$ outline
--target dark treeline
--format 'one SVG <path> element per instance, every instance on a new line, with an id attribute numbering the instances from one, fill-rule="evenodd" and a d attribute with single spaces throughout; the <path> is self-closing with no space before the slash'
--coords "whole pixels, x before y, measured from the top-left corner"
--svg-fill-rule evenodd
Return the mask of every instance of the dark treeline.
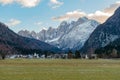
<path id="1" fill-rule="evenodd" d="M 99 56 L 97 57 L 104 58 L 120 58 L 120 38 L 119 38 L 114 41 L 110 43 L 106 46 L 98 49 L 96 49 L 95 53 Z"/>

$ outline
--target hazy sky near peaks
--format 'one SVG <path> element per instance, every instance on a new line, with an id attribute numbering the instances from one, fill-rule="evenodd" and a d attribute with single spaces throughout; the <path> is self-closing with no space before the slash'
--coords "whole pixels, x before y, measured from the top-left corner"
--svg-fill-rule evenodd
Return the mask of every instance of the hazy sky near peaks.
<path id="1" fill-rule="evenodd" d="M 80 17 L 86 16 L 87 17 L 91 19 L 94 19 L 102 23 L 109 17 L 113 14 L 116 9 L 120 6 L 120 0 L 0 0 L 0 22 L 2 22 L 8 25 L 10 29 L 15 30 L 13 31 L 17 32 L 21 30 L 25 30 L 26 29 L 30 31 L 35 30 L 33 31 L 39 32 L 41 29 L 46 28 L 53 27 L 57 27 L 60 23 L 60 22 L 65 20 L 67 21 L 76 20 Z"/>

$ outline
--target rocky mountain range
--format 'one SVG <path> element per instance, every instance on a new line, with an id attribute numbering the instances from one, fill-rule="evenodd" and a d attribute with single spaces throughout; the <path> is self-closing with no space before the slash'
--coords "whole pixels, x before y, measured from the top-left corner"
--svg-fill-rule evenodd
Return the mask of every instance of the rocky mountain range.
<path id="1" fill-rule="evenodd" d="M 59 48 L 63 50 L 67 50 L 71 49 L 74 50 L 79 49 L 84 45 L 85 41 L 89 38 L 90 34 L 94 31 L 99 24 L 97 21 L 89 19 L 85 17 L 81 17 L 83 18 L 79 18 L 77 21 L 73 21 L 69 23 L 65 21 L 64 21 L 56 28 L 52 28 L 51 26 L 48 30 L 44 30 L 44 29 L 39 32 L 40 33 L 33 32 L 35 31 L 30 32 L 26 30 L 22 30 L 17 33 L 20 35 L 26 37 L 37 39 L 44 42 L 48 43 Z"/>
<path id="2" fill-rule="evenodd" d="M 99 48 L 104 47 L 108 45 L 109 45 L 109 43 L 113 42 L 114 44 L 114 40 L 116 40 L 115 42 L 119 41 L 120 40 L 118 38 L 120 38 L 120 6 L 115 12 L 113 16 L 112 16 L 104 23 L 98 26 L 90 36 L 88 40 L 87 40 L 85 44 L 81 50 L 83 53 L 87 53 L 91 54 L 94 53 L 95 50 Z M 116 39 L 117 39 L 118 39 L 117 41 Z"/>
<path id="3" fill-rule="evenodd" d="M 33 39 L 20 36 L 12 31 L 12 30 L 9 29 L 8 26 L 7 26 L 4 24 L 0 22 L 0 51 L 4 51 L 2 52 L 12 54 L 16 53 L 20 53 L 20 51 L 25 50 L 29 51 L 29 52 L 33 50 L 48 51 L 59 51 L 59 49 L 44 42 L 37 40 Z"/>
<path id="4" fill-rule="evenodd" d="M 51 51 L 60 51 L 60 49 L 65 50 L 69 50 L 69 49 L 73 50 L 77 50 L 81 49 L 81 52 L 86 54 L 90 54 L 94 53 L 96 49 L 107 47 L 112 48 L 108 46 L 111 45 L 114 47 L 119 48 L 120 34 L 120 7 L 115 11 L 114 15 L 109 18 L 105 23 L 101 24 L 100 25 L 97 21 L 86 18 L 87 17 L 80 18 L 76 21 L 73 21 L 69 23 L 65 21 L 62 22 L 57 28 L 53 28 L 51 27 L 47 30 L 44 29 L 37 33 L 33 31 L 32 32 L 25 30 L 25 31 L 23 30 L 19 31 L 18 34 L 15 33 L 8 28 L 5 24 L 1 23 L 0 24 L 0 50 L 3 50 L 9 52 L 7 53 L 18 52 L 18 49 L 36 50 Z M 117 50 L 119 50 L 118 48 Z M 54 47 L 55 46 L 57 47 Z"/>

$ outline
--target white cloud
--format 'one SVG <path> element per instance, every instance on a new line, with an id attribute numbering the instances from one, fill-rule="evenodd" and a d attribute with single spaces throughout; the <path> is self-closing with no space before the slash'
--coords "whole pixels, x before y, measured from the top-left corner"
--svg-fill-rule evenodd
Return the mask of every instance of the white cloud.
<path id="1" fill-rule="evenodd" d="M 113 13 L 119 6 L 120 8 L 120 1 L 117 1 L 117 2 L 111 5 L 103 10 L 105 12 Z"/>
<path id="2" fill-rule="evenodd" d="M 102 23 L 106 21 L 109 17 L 113 15 L 115 10 L 119 7 L 120 7 L 120 1 L 115 2 L 117 3 L 112 4 L 108 7 L 101 11 L 97 11 L 94 13 L 91 14 L 93 15 L 89 14 L 88 16 L 89 18 L 94 19 Z"/>
<path id="3" fill-rule="evenodd" d="M 0 0 L 0 3 L 4 5 L 15 3 L 19 4 L 23 7 L 28 7 L 29 8 L 37 6 L 40 2 L 42 0 Z"/>
<path id="4" fill-rule="evenodd" d="M 50 0 L 49 6 L 53 8 L 54 9 L 59 7 L 64 4 L 64 3 L 57 0 Z"/>
<path id="5" fill-rule="evenodd" d="M 4 5 L 13 3 L 15 1 L 13 0 L 0 0 L 0 3 Z"/>
<path id="6" fill-rule="evenodd" d="M 6 24 L 10 27 L 14 27 L 19 24 L 21 23 L 21 21 L 16 19 L 10 19 Z"/>
<path id="7" fill-rule="evenodd" d="M 90 17 L 95 16 L 108 16 L 108 17 L 112 15 L 111 13 L 107 13 L 100 11 L 96 11 L 96 12 L 92 14 L 92 13 L 87 15 Z"/>
<path id="8" fill-rule="evenodd" d="M 37 6 L 39 4 L 40 0 L 16 0 L 17 3 L 22 5 L 22 7 L 28 7 L 29 8 Z"/>
<path id="9" fill-rule="evenodd" d="M 95 13 L 87 14 L 87 16 L 88 18 L 96 20 L 102 23 L 106 21 L 106 19 L 113 15 L 113 13 L 111 13 L 100 11 L 96 11 Z"/>
<path id="10" fill-rule="evenodd" d="M 88 14 L 82 11 L 76 10 L 71 12 L 67 12 L 67 13 L 61 16 L 57 17 L 53 17 L 52 19 L 56 21 L 60 21 L 69 20 L 75 18 L 77 19 L 81 17 L 85 16 L 91 19 L 94 19 L 102 23 L 106 21 L 106 19 L 108 19 L 112 14 L 113 16 L 114 11 L 120 6 L 120 1 L 119 1 L 115 3 L 104 9 L 105 10 L 99 11 L 99 10 L 93 13 L 90 13 Z"/>
<path id="11" fill-rule="evenodd" d="M 41 1 L 42 0 L 0 0 L 0 4 L 5 5 L 16 3 L 21 5 L 23 7 L 28 7 L 29 8 L 37 6 Z M 61 2 L 57 0 L 50 0 L 49 6 L 54 9 L 59 7 L 65 3 L 63 2 Z"/>
<path id="12" fill-rule="evenodd" d="M 64 15 L 58 17 L 54 17 L 51 19 L 56 20 L 62 21 L 67 20 L 77 18 L 84 16 L 86 16 L 86 13 L 84 12 L 78 11 L 80 10 L 74 10 L 76 11 L 68 12 Z"/>

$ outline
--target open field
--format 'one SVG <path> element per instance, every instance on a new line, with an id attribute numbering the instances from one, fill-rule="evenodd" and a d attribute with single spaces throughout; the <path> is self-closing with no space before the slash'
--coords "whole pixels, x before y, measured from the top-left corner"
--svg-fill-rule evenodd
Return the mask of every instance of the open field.
<path id="1" fill-rule="evenodd" d="M 46 59 L 48 60 L 34 59 L 16 59 L 14 60 L 0 60 L 0 80 L 120 80 L 120 60 L 52 60 Z"/>

